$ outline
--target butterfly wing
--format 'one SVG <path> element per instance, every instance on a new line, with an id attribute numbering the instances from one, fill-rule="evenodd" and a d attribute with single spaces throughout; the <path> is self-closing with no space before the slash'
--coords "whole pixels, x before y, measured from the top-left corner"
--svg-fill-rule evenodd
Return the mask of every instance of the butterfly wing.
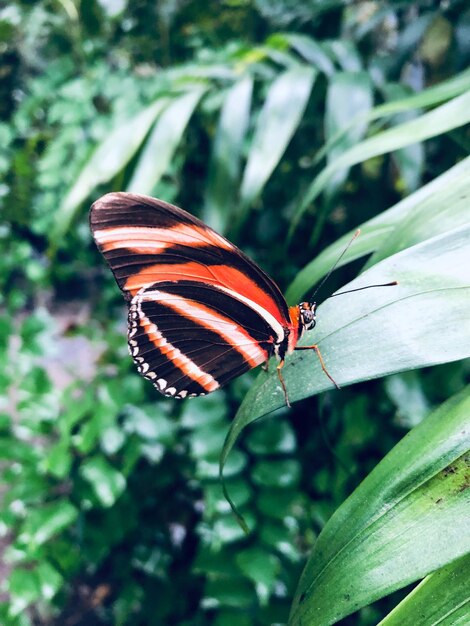
<path id="1" fill-rule="evenodd" d="M 245 371 L 265 361 L 272 352 L 273 344 L 285 341 L 289 315 L 287 305 L 277 286 L 260 268 L 231 243 L 199 220 L 177 207 L 149 197 L 124 193 L 111 193 L 95 202 L 90 212 L 90 224 L 94 238 L 110 267 L 129 304 L 129 348 L 141 374 L 150 379 L 163 394 L 173 396 L 200 395 L 213 391 Z"/>

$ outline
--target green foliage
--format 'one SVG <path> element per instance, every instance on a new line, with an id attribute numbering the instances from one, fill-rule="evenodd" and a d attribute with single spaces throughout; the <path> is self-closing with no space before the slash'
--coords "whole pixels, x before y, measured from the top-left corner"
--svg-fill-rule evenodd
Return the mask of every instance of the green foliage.
<path id="1" fill-rule="evenodd" d="M 4 220 L 0 227 L 0 506 L 0 623 L 5 626 L 210 624 L 228 626 L 289 623 L 371 625 L 467 623 L 468 481 L 468 368 L 469 212 L 469 51 L 465 36 L 470 15 L 465 3 L 359 3 L 240 0 L 227 2 L 15 2 L 0 11 L 1 57 L 0 191 Z M 286 410 L 275 372 L 249 373 L 213 396 L 177 403 L 162 398 L 134 370 L 125 345 L 125 313 L 120 294 L 91 242 L 86 209 L 101 193 L 118 189 L 149 193 L 179 204 L 230 236 L 286 288 L 289 300 L 296 304 L 327 273 L 358 226 L 363 230 L 323 290 L 331 293 L 365 269 L 350 287 L 399 279 L 399 286 L 330 299 L 320 306 L 318 326 L 304 341 L 319 343 L 329 370 L 344 388 L 333 393 L 313 353 L 291 355 L 284 370 L 293 409 Z M 225 499 L 218 472 L 221 449 L 226 489 L 250 531 L 244 534 Z M 245 430 L 246 425 L 276 408 L 276 414 Z M 395 591 L 428 576 L 409 593 Z"/>

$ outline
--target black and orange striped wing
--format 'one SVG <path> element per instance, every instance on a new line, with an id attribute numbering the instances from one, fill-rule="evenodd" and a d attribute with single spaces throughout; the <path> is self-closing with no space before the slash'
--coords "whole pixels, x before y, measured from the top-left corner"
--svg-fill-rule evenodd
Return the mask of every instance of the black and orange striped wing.
<path id="1" fill-rule="evenodd" d="M 92 204 L 90 223 L 94 239 L 109 265 L 129 305 L 129 349 L 141 374 L 152 381 L 158 390 L 166 395 L 180 398 L 208 393 L 222 386 L 234 377 L 263 362 L 272 354 L 274 345 L 285 341 L 289 315 L 286 302 L 275 283 L 254 263 L 235 246 L 195 217 L 177 207 L 146 196 L 124 193 L 110 193 Z"/>

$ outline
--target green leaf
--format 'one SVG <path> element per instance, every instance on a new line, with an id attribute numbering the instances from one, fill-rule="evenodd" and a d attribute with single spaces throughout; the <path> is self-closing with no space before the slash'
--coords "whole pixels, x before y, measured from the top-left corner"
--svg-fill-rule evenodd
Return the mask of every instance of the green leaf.
<path id="1" fill-rule="evenodd" d="M 399 175 L 395 184 L 396 188 L 404 192 L 414 191 L 420 187 L 425 155 L 424 152 L 424 147 L 422 143 L 416 143 L 397 150 L 392 157 L 396 165 Z M 383 85 L 382 92 L 387 100 L 397 100 L 402 97 L 406 97 L 407 90 L 404 86 L 393 83 Z M 420 110 L 409 110 L 397 114 L 390 120 L 391 126 L 396 126 L 419 117 Z"/>
<path id="2" fill-rule="evenodd" d="M 241 199 L 241 220 L 247 208 L 261 192 L 265 184 L 280 160 L 301 120 L 309 98 L 316 75 L 314 68 L 304 67 L 296 67 L 281 74 L 271 85 L 259 116 L 253 140 L 244 173 L 240 191 Z"/>
<path id="3" fill-rule="evenodd" d="M 80 472 L 84 479 L 88 481 L 100 503 L 105 507 L 109 507 L 113 505 L 118 497 L 123 493 L 126 483 L 124 476 L 119 472 L 102 456 L 97 456 L 88 459 L 81 465 Z"/>
<path id="4" fill-rule="evenodd" d="M 213 148 L 206 191 L 203 215 L 204 220 L 219 232 L 225 232 L 229 220 L 233 213 L 236 203 L 236 194 L 238 190 L 241 160 L 243 145 L 250 118 L 250 110 L 253 86 L 253 81 L 251 77 L 246 77 L 237 82 L 227 93 L 221 112 Z"/>
<path id="5" fill-rule="evenodd" d="M 366 271 L 348 285 L 347 289 L 398 280 L 398 286 L 347 295 L 347 306 L 340 305 L 336 299 L 329 299 L 319 307 L 317 327 L 301 340 L 301 345 L 318 344 L 329 372 L 341 386 L 415 368 L 462 359 L 470 356 L 470 318 L 468 314 L 468 301 L 470 294 L 470 225 L 423 242 L 390 257 Z M 244 427 L 261 416 L 285 405 L 285 399 L 276 373 L 261 372 L 245 398 L 232 424 L 223 449 L 220 462 L 222 469 L 231 448 Z M 288 356 L 282 371 L 291 402 L 311 396 L 333 386 L 322 371 L 319 360 L 312 351 L 301 351 Z"/>
<path id="6" fill-rule="evenodd" d="M 294 33 L 280 35 L 307 61 L 317 68 L 320 71 L 329 76 L 335 72 L 335 67 L 330 57 L 325 51 L 323 46 L 310 37 L 302 34 Z"/>
<path id="7" fill-rule="evenodd" d="M 338 263 L 338 267 L 381 249 L 368 264 L 371 265 L 381 259 L 408 246 L 453 228 L 468 221 L 468 206 L 467 199 L 470 194 L 470 156 L 391 208 L 361 225 L 361 234 Z M 300 271 L 286 293 L 286 299 L 292 303 L 296 303 L 328 272 L 344 250 L 353 235 L 353 230 L 324 250 L 312 261 Z M 405 222 L 411 228 L 408 232 L 404 227 Z M 412 215 L 419 216 L 415 220 Z"/>
<path id="8" fill-rule="evenodd" d="M 128 192 L 151 194 L 154 188 L 167 170 L 193 112 L 206 89 L 198 87 L 192 91 L 184 94 L 170 102 L 158 119 L 148 139 L 136 166 L 132 178 L 127 187 Z"/>
<path id="9" fill-rule="evenodd" d="M 402 99 L 396 100 L 374 107 L 369 115 L 369 121 L 371 121 L 406 111 L 435 105 L 448 100 L 468 91 L 470 88 L 470 69 L 468 69 L 436 85 Z"/>
<path id="10" fill-rule="evenodd" d="M 79 205 L 83 202 L 98 185 L 110 181 L 126 165 L 141 145 L 155 120 L 167 103 L 167 99 L 158 99 L 133 118 L 115 128 L 96 149 L 84 166 L 77 180 L 68 193 L 57 213 L 56 225 L 50 237 L 51 241 L 55 243 L 65 234 Z"/>
<path id="11" fill-rule="evenodd" d="M 56 534 L 60 532 L 73 523 L 76 519 L 78 515 L 78 511 L 72 504 L 65 500 L 61 500 L 57 502 L 47 504 L 39 508 L 29 511 L 24 523 L 18 540 L 22 543 L 30 544 L 33 548 L 43 544 Z"/>
<path id="12" fill-rule="evenodd" d="M 289 626 L 327 626 L 366 605 L 414 581 L 464 555 L 470 550 L 470 526 L 468 522 L 468 484 L 470 433 L 467 428 L 470 409 L 470 386 L 440 407 L 402 440 L 382 461 L 334 514 L 318 538 L 298 586 L 291 613 Z"/>
<path id="13" fill-rule="evenodd" d="M 29 606 L 33 602 L 39 599 L 41 595 L 41 591 L 37 573 L 34 571 L 21 568 L 16 568 L 10 575 L 8 582 L 8 589 L 10 597 L 9 615 L 13 617 L 17 616 Z"/>
<path id="14" fill-rule="evenodd" d="M 362 70 L 362 61 L 355 43 L 349 39 L 344 38 L 340 39 L 327 40 L 323 44 L 324 48 L 331 56 L 337 60 L 342 69 L 348 72 L 358 72 Z"/>
<path id="15" fill-rule="evenodd" d="M 434 137 L 464 125 L 470 122 L 470 91 L 457 97 L 443 105 L 423 115 L 418 118 L 382 132 L 361 142 L 343 154 L 333 163 L 328 164 L 314 180 L 308 190 L 296 214 L 291 231 L 295 229 L 307 207 L 317 198 L 337 171 L 350 167 L 373 157 L 391 152 L 412 144 Z"/>
<path id="16" fill-rule="evenodd" d="M 244 575 L 254 583 L 257 594 L 261 604 L 265 605 L 273 591 L 277 576 L 281 568 L 279 559 L 273 555 L 257 547 L 252 547 L 238 553 L 236 560 L 237 564 Z"/>
<path id="17" fill-rule="evenodd" d="M 349 148 L 356 144 L 364 135 L 367 129 L 367 114 L 371 109 L 373 101 L 371 80 L 369 74 L 365 72 L 337 72 L 330 79 L 326 98 L 325 135 L 327 140 L 337 136 L 342 128 L 347 127 L 347 131 L 341 135 L 341 139 L 332 146 L 328 153 L 328 163 L 333 163 Z M 329 197 L 344 182 L 349 172 L 349 168 L 336 171 L 333 177 L 329 180 L 326 190 Z M 358 118 L 358 122 L 352 126 L 349 125 L 350 120 Z"/>
<path id="18" fill-rule="evenodd" d="M 470 570 L 470 555 L 468 554 L 463 557 L 431 574 L 418 585 L 378 626 L 464 626 L 468 625 L 470 610 L 469 574 Z"/>
<path id="19" fill-rule="evenodd" d="M 350 132 L 350 128 L 358 124 L 365 123 L 369 124 L 375 120 L 392 116 L 401 113 L 431 106 L 439 104 L 466 92 L 470 89 L 470 68 L 438 84 L 417 93 L 379 105 L 371 109 L 363 120 L 363 114 L 359 114 L 356 118 L 351 119 L 335 136 L 331 137 L 321 149 L 317 153 L 312 164 L 318 164 L 337 142 L 341 142 L 342 136 Z M 382 88 L 385 90 L 387 86 L 393 86 L 389 83 Z M 403 89 L 402 85 L 398 86 Z"/>
<path id="20" fill-rule="evenodd" d="M 64 582 L 63 578 L 55 568 L 47 561 L 41 561 L 38 565 L 36 569 L 41 591 L 41 597 L 45 599 L 50 600 L 59 590 Z"/>
<path id="21" fill-rule="evenodd" d="M 402 217 L 369 260 L 365 267 L 369 267 L 393 254 L 432 237 L 465 225 L 469 223 L 470 214 L 469 210 L 470 184 L 469 172 L 470 168 L 470 156 L 453 169 L 451 181 L 446 175 L 442 175 L 439 187 L 434 186 L 433 196 L 428 196 L 424 202 L 420 202 L 414 205 L 413 210 L 408 210 L 407 215 Z"/>

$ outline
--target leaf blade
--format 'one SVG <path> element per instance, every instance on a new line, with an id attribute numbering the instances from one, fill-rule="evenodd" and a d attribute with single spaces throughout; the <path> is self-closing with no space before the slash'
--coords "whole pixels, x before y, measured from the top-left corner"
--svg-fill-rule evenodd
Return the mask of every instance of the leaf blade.
<path id="1" fill-rule="evenodd" d="M 462 489 L 469 466 L 470 434 L 467 427 L 470 408 L 470 388 L 467 387 L 436 410 L 416 428 L 400 441 L 334 514 L 320 534 L 300 581 L 289 624 L 326 626 L 391 592 L 466 554 L 470 547 L 470 525 L 466 514 L 468 503 L 468 489 Z"/>
<path id="2" fill-rule="evenodd" d="M 465 555 L 454 562 L 438 570 L 427 577 L 407 596 L 377 626 L 465 626 L 468 622 L 470 595 L 468 588 L 468 573 L 470 569 L 470 555 Z"/>
<path id="3" fill-rule="evenodd" d="M 291 232 L 296 228 L 303 214 L 307 208 L 323 191 L 333 175 L 339 170 L 349 167 L 381 154 L 385 154 L 447 132 L 470 122 L 470 92 L 467 92 L 423 115 L 418 118 L 382 132 L 359 143 L 340 156 L 335 162 L 328 165 L 322 170 L 314 180 L 307 191 L 305 197 L 296 213 Z"/>
<path id="4" fill-rule="evenodd" d="M 271 85 L 260 113 L 254 137 L 244 172 L 240 190 L 241 204 L 241 220 L 247 208 L 259 194 L 283 155 L 285 150 L 300 122 L 309 98 L 317 73 L 312 67 L 301 66 L 285 71 Z"/>
<path id="5" fill-rule="evenodd" d="M 117 127 L 99 144 L 82 170 L 77 180 L 66 196 L 57 214 L 56 225 L 51 234 L 50 240 L 56 241 L 66 232 L 79 206 L 99 184 L 105 183 L 115 176 L 129 161 L 136 152 L 156 119 L 163 109 L 166 103 L 166 99 L 158 99 L 131 120 Z"/>
<path id="6" fill-rule="evenodd" d="M 408 246 L 456 226 L 461 218 L 464 222 L 467 211 L 463 205 L 464 197 L 470 193 L 470 157 L 468 157 L 446 172 L 384 212 L 361 225 L 361 236 L 357 239 L 338 264 L 339 267 L 371 253 L 377 252 L 365 267 L 368 267 L 389 255 L 386 250 L 397 252 L 405 246 L 393 248 L 388 239 L 398 237 L 400 224 L 408 219 L 411 214 L 421 215 L 421 224 L 414 220 L 413 232 L 408 235 Z M 353 236 L 354 231 L 350 231 L 323 251 L 300 271 L 286 292 L 286 299 L 292 303 L 296 303 L 327 273 Z M 447 219 L 438 224 L 440 206 L 449 207 L 446 211 Z M 458 202 L 455 214 L 451 213 L 454 202 Z"/>
<path id="7" fill-rule="evenodd" d="M 236 83 L 227 93 L 221 112 L 211 157 L 208 182 L 206 190 L 203 214 L 204 218 L 215 230 L 225 232 L 229 217 L 233 212 L 235 206 L 243 145 L 243 141 L 248 127 L 253 87 L 253 78 L 245 77 Z"/>
<path id="8" fill-rule="evenodd" d="M 164 110 L 157 121 L 135 168 L 132 178 L 127 187 L 128 192 L 151 194 L 153 189 L 167 169 L 182 137 L 190 118 L 206 89 L 197 88 L 174 99 Z"/>
<path id="9" fill-rule="evenodd" d="M 470 320 L 467 312 L 470 293 L 470 225 L 423 242 L 390 257 L 366 271 L 347 286 L 353 288 L 399 279 L 400 285 L 389 289 L 371 290 L 366 298 L 359 293 L 349 300 L 348 307 L 338 308 L 332 299 L 325 301 L 318 310 L 321 321 L 314 332 L 315 344 L 321 348 L 327 368 L 341 386 L 407 370 L 470 357 Z M 263 415 L 284 406 L 284 395 L 276 375 L 261 372 L 243 401 L 227 435 L 220 461 L 222 469 L 239 433 L 250 423 Z M 308 397 L 332 387 L 331 383 L 322 372 L 319 361 L 313 354 L 303 351 L 288 356 L 283 374 L 291 402 Z M 312 343 L 312 336 L 309 332 L 301 344 L 308 345 Z M 441 329 L 439 334 L 434 333 L 437 326 Z"/>

